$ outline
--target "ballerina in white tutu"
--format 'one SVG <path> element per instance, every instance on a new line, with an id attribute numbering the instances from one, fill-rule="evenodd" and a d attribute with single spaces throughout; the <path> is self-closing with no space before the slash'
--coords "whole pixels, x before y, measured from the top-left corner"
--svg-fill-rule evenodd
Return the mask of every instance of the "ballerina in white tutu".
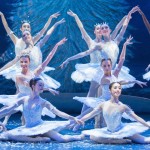
<path id="1" fill-rule="evenodd" d="M 102 72 L 102 70 L 100 70 L 100 65 L 101 59 L 104 57 L 103 54 L 99 51 L 104 50 L 108 56 L 108 57 L 112 59 L 113 67 L 113 69 L 116 65 L 116 63 L 118 56 L 119 52 L 119 48 L 118 46 L 120 43 L 121 39 L 122 39 L 127 27 L 129 22 L 131 18 L 131 14 L 137 11 L 137 7 L 134 7 L 128 14 L 128 15 L 124 17 L 121 21 L 116 27 L 113 33 L 111 34 L 110 35 L 111 31 L 108 25 L 106 24 L 101 24 L 103 25 L 97 24 L 95 27 L 94 34 L 95 32 L 96 38 L 95 40 L 92 40 L 85 30 L 81 22 L 76 14 L 71 11 L 67 11 L 69 15 L 74 17 L 82 34 L 82 36 L 86 42 L 88 46 L 89 50 L 80 53 L 71 57 L 66 60 L 61 64 L 61 68 L 62 68 L 67 65 L 70 61 L 74 60 L 90 55 L 90 59 L 91 59 L 90 63 L 86 64 L 78 64 L 74 67 L 76 67 L 76 71 L 72 73 L 72 75 L 71 76 L 74 81 L 80 83 L 84 81 L 91 81 L 93 77 L 97 72 L 97 71 Z M 127 73 L 129 78 L 133 79 L 135 78 L 128 74 L 129 72 L 129 70 L 125 67 L 121 69 L 123 69 L 123 74 L 120 74 L 121 78 L 127 78 Z M 102 36 L 104 37 L 104 41 L 101 40 Z M 118 33 L 120 29 L 120 33 L 118 35 Z M 107 26 L 107 30 L 106 28 Z"/>
<path id="2" fill-rule="evenodd" d="M 16 74 L 16 86 L 18 90 L 16 91 L 18 91 L 17 95 L 0 95 L 0 103 L 6 106 L 9 106 L 17 102 L 20 97 L 26 96 L 31 94 L 31 88 L 29 87 L 29 83 L 30 79 L 36 76 L 40 76 L 41 73 L 45 68 L 51 60 L 56 52 L 59 46 L 60 46 L 65 43 L 67 39 L 65 38 L 61 40 L 61 41 L 57 43 L 53 49 L 49 54 L 43 63 L 41 64 L 33 71 L 29 69 L 30 63 L 30 53 L 22 55 L 21 54 L 20 61 L 20 65 L 22 70 L 21 71 L 19 74 Z M 53 95 L 58 94 L 58 92 L 48 87 L 48 84 L 46 79 L 44 82 L 46 86 L 45 89 L 46 90 L 50 91 Z M 43 115 L 45 115 L 45 114 L 51 117 L 55 117 L 54 114 L 52 114 L 44 108 Z M 6 125 L 10 116 L 10 115 L 6 117 L 3 123 Z M 22 108 L 20 107 L 16 110 L 10 113 L 11 114 L 15 113 L 19 110 L 21 110 L 22 112 Z"/>
<path id="3" fill-rule="evenodd" d="M 103 70 L 104 74 L 103 75 L 99 74 L 97 74 L 93 79 L 94 83 L 95 83 L 93 88 L 94 90 L 89 89 L 91 90 L 88 91 L 92 93 L 91 95 L 95 95 L 97 91 L 99 86 L 101 86 L 102 90 L 102 94 L 100 97 L 96 98 L 94 96 L 92 97 L 76 97 L 72 98 L 79 101 L 83 103 L 90 108 L 83 111 L 80 113 L 82 114 L 77 117 L 79 118 L 86 114 L 96 107 L 98 105 L 104 101 L 106 101 L 110 99 L 111 95 L 109 89 L 110 82 L 111 83 L 115 81 L 120 81 L 120 82 L 123 86 L 127 84 L 131 84 L 136 83 L 141 87 L 146 86 L 146 82 L 142 82 L 137 80 L 127 81 L 129 80 L 122 80 L 118 79 L 118 77 L 122 67 L 125 60 L 126 52 L 126 46 L 132 44 L 131 39 L 132 41 L 132 37 L 130 36 L 126 41 L 123 46 L 122 53 L 121 51 L 119 62 L 117 66 L 113 71 L 112 68 L 112 62 L 110 58 L 108 58 L 102 59 L 101 66 Z M 95 127 L 102 127 L 102 125 L 99 118 L 97 118 L 96 121 Z"/>
<path id="4" fill-rule="evenodd" d="M 0 13 L 0 17 L 1 15 L 2 22 L 6 31 L 8 35 L 11 39 L 13 43 L 15 46 L 15 54 L 16 56 L 20 54 L 22 50 L 26 48 L 26 45 L 24 41 L 23 42 L 23 38 L 18 38 L 9 27 L 7 22 L 5 18 L 3 13 L 1 11 Z M 38 42 L 40 38 L 44 35 L 48 28 L 53 18 L 57 18 L 60 14 L 58 12 L 56 13 L 55 13 L 49 17 L 49 18 L 43 29 L 33 37 L 33 41 L 34 45 Z M 21 32 L 24 32 L 22 31 L 27 30 L 31 32 L 31 28 L 30 23 L 28 20 L 23 20 L 20 28 Z M 52 31 L 53 33 L 53 30 Z"/>
<path id="5" fill-rule="evenodd" d="M 75 122 L 80 123 L 76 118 L 65 113 L 60 111 L 49 102 L 41 98 L 39 94 L 43 92 L 44 86 L 44 82 L 39 78 L 34 78 L 30 80 L 29 84 L 32 89 L 31 95 L 20 98 L 16 103 L 9 107 L 4 108 L 0 110 L 0 118 L 4 117 L 5 116 L 10 112 L 18 107 L 22 105 L 23 107 L 23 113 L 25 120 L 25 125 L 8 131 L 4 131 L 4 132 L 0 134 L 0 139 L 3 140 L 11 140 L 25 142 L 29 142 L 44 141 L 49 142 L 47 141 L 54 140 L 60 142 L 66 142 L 75 141 L 83 139 L 84 135 L 72 135 L 74 136 L 68 135 L 63 135 L 59 133 L 58 132 L 68 125 L 69 125 L 70 121 L 42 121 L 41 116 L 43 108 L 46 108 L 53 113 L 63 118 L 68 119 L 74 120 Z"/>
<path id="6" fill-rule="evenodd" d="M 16 74 L 21 72 L 21 67 L 20 69 L 19 63 L 16 62 L 19 61 L 21 53 L 29 53 L 30 51 L 30 70 L 32 71 L 38 67 L 42 62 L 42 55 L 41 50 L 40 50 L 43 45 L 44 47 L 44 45 L 49 38 L 52 33 L 56 27 L 60 24 L 64 23 L 66 21 L 63 19 L 54 24 L 47 32 L 43 39 L 41 40 L 34 46 L 34 43 L 32 37 L 30 33 L 31 32 L 27 30 L 23 31 L 22 37 L 24 41 L 26 44 L 26 49 L 23 50 L 18 53 L 18 55 L 16 55 L 15 59 L 14 59 L 8 63 L 3 67 L 0 70 L 0 75 L 2 75 L 6 77 L 7 79 L 11 79 L 15 81 L 15 76 Z M 43 79 L 49 81 L 47 84 L 49 84 L 49 86 L 55 89 L 56 89 L 60 87 L 60 83 L 43 73 L 50 70 L 52 70 L 52 68 L 47 66 L 41 75 Z"/>
<path id="7" fill-rule="evenodd" d="M 119 139 L 129 138 L 132 142 L 136 143 L 145 144 L 150 143 L 150 137 L 146 137 L 139 134 L 149 129 L 150 127 L 150 122 L 146 122 L 141 118 L 134 113 L 133 110 L 126 105 L 122 103 L 119 101 L 119 97 L 121 94 L 122 88 L 120 83 L 118 82 L 114 82 L 110 84 L 109 87 L 111 94 L 111 99 L 99 105 L 91 112 L 79 120 L 83 122 L 83 123 L 101 112 L 102 112 L 104 118 L 106 123 L 107 127 L 99 129 L 95 129 L 82 131 L 83 134 L 86 135 L 90 135 L 90 139 L 96 142 L 101 143 L 117 143 L 121 141 Z M 135 120 L 138 122 L 130 123 L 122 123 L 122 121 L 121 121 L 123 113 L 125 113 L 127 114 Z"/>

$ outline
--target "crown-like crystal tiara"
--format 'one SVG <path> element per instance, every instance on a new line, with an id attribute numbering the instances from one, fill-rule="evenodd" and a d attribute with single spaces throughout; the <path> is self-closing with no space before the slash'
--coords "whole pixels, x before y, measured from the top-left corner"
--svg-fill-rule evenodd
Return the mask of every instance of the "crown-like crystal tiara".
<path id="1" fill-rule="evenodd" d="M 22 24 L 26 23 L 30 24 L 30 21 L 28 20 L 22 20 L 21 22 Z"/>

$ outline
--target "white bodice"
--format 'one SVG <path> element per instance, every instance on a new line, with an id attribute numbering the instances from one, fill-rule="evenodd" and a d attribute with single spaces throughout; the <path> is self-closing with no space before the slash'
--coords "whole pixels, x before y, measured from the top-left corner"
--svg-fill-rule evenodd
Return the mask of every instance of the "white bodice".
<path id="1" fill-rule="evenodd" d="M 46 101 L 47 100 L 41 99 L 43 98 L 33 99 L 29 99 L 28 97 L 28 99 L 24 101 L 23 108 L 23 113 L 25 120 L 25 126 L 28 127 L 33 127 L 42 123 L 43 123 L 43 120 L 41 118 L 43 107 L 43 106 Z M 55 107 L 51 104 L 50 105 L 50 110 L 47 111 L 52 111 Z"/>
<path id="2" fill-rule="evenodd" d="M 117 78 L 113 75 L 111 75 L 111 77 L 109 79 L 110 83 L 104 84 L 101 84 L 102 92 L 101 98 L 106 99 L 104 100 L 109 100 L 111 98 L 111 94 L 109 89 L 109 85 L 111 85 L 109 84 L 113 82 L 116 82 L 117 80 Z"/>
<path id="3" fill-rule="evenodd" d="M 20 94 L 29 95 L 30 95 L 32 90 L 31 89 L 30 87 L 20 84 L 18 84 L 19 92 Z"/>
<path id="4" fill-rule="evenodd" d="M 20 52 L 26 48 L 26 44 L 25 43 L 22 39 L 23 38 L 21 38 L 17 40 L 16 43 L 15 48 L 15 52 L 16 56 L 18 56 L 22 53 Z"/>
<path id="5" fill-rule="evenodd" d="M 103 43 L 102 48 L 102 49 L 108 56 L 108 58 L 111 58 L 113 65 L 113 69 L 115 66 L 118 58 L 119 52 L 119 48 L 117 44 L 113 41 L 109 41 L 111 42 L 107 42 Z"/>
<path id="6" fill-rule="evenodd" d="M 40 49 L 39 46 L 35 45 L 32 49 L 29 55 L 30 55 L 30 67 L 31 71 L 34 71 L 38 66 L 42 64 L 42 54 Z"/>
<path id="7" fill-rule="evenodd" d="M 99 50 L 97 50 L 93 51 L 90 55 L 90 63 L 98 63 L 99 64 L 101 62 L 102 58 L 101 54 Z"/>
<path id="8" fill-rule="evenodd" d="M 33 101 L 31 100 L 28 101 L 28 100 L 24 102 L 23 109 L 23 114 L 25 119 L 26 127 L 32 127 L 37 125 L 43 122 L 41 118 L 42 110 L 43 109 L 42 106 L 42 102 L 38 100 L 37 102 L 32 104 L 32 106 L 29 105 L 29 101 Z"/>
<path id="9" fill-rule="evenodd" d="M 106 104 L 110 102 L 108 102 L 107 101 L 104 105 L 103 110 L 103 116 L 105 120 L 107 126 L 107 130 L 109 130 L 111 132 L 115 132 L 121 129 L 122 128 L 122 124 L 121 120 L 122 118 L 122 114 L 117 108 L 112 110 L 108 112 L 108 110 L 109 104 Z"/>

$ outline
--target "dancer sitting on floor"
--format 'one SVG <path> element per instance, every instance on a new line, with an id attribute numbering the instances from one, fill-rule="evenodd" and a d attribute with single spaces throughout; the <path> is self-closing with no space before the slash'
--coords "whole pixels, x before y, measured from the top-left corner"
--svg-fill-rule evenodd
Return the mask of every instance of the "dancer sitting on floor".
<path id="1" fill-rule="evenodd" d="M 8 106 L 12 105 L 12 104 L 17 102 L 20 97 L 26 96 L 31 94 L 31 88 L 29 87 L 29 83 L 30 79 L 36 76 L 40 76 L 40 75 L 45 68 L 51 60 L 56 52 L 59 46 L 60 46 L 65 43 L 67 39 L 65 38 L 63 39 L 57 43 L 53 49 L 49 54 L 43 63 L 38 66 L 34 71 L 30 70 L 29 65 L 30 67 L 30 53 L 29 53 L 22 55 L 21 54 L 20 60 L 21 72 L 18 74 L 16 74 L 16 86 L 18 90 L 18 91 L 17 95 L 0 95 L 0 103 L 6 106 Z M 47 81 L 45 81 L 46 90 L 50 91 L 53 95 L 58 94 L 58 92 L 50 88 Z M 43 115 L 45 115 L 45 114 L 51 117 L 55 116 L 52 114 L 44 108 L 43 111 Z M 10 116 L 11 115 L 8 115 L 5 119 L 3 123 L 6 125 Z M 16 113 L 16 111 L 21 110 L 22 112 L 22 108 L 18 108 L 15 112 L 14 110 L 12 113 L 9 114 L 15 113 Z"/>
<path id="2" fill-rule="evenodd" d="M 145 144 L 150 143 L 150 137 L 146 137 L 139 134 L 149 129 L 150 127 L 150 122 L 146 122 L 141 118 L 135 114 L 131 108 L 124 104 L 119 101 L 119 96 L 121 95 L 122 87 L 120 83 L 118 82 L 114 82 L 110 84 L 109 87 L 111 94 L 111 99 L 99 105 L 91 112 L 79 120 L 83 122 L 84 125 L 84 122 L 93 117 L 99 113 L 102 112 L 104 118 L 106 123 L 107 127 L 99 129 L 95 129 L 82 131 L 83 134 L 86 135 L 90 135 L 90 139 L 96 142 L 101 143 L 106 143 L 104 144 L 111 143 L 115 143 L 115 144 L 124 142 L 126 141 L 119 140 L 126 138 L 131 140 L 132 142 L 141 144 Z M 135 120 L 138 122 L 130 123 L 122 123 L 122 121 L 121 121 L 123 113 L 126 113 Z"/>
<path id="3" fill-rule="evenodd" d="M 63 118 L 68 119 L 74 120 L 74 121 L 79 123 L 77 119 L 65 113 L 60 111 L 49 102 L 42 98 L 41 98 L 39 94 L 43 92 L 44 86 L 44 82 L 39 78 L 34 78 L 30 80 L 29 84 L 32 90 L 31 95 L 23 97 L 20 98 L 16 103 L 9 107 L 4 108 L 0 110 L 0 118 L 1 118 L 7 115 L 7 114 L 21 105 L 23 106 L 23 113 L 25 120 L 25 125 L 11 130 L 2 132 L 0 135 L 0 139 L 3 140 L 10 140 L 24 142 L 49 142 L 51 139 L 60 142 L 68 142 L 73 141 L 82 140 L 84 136 L 82 135 L 72 135 L 74 136 L 68 135 L 63 135 L 59 133 L 58 132 L 69 124 L 69 122 L 63 121 L 43 121 L 41 118 L 42 109 L 45 107 L 50 111 L 55 114 Z"/>
<path id="4" fill-rule="evenodd" d="M 126 52 L 126 46 L 132 44 L 131 39 L 132 41 L 132 37 L 130 36 L 126 41 L 123 46 L 122 53 L 121 51 L 119 62 L 115 70 L 112 70 L 112 62 L 110 58 L 106 58 L 102 59 L 101 66 L 103 70 L 104 74 L 103 75 L 99 74 L 96 75 L 93 79 L 94 84 L 93 87 L 94 90 L 89 89 L 89 92 L 92 92 L 93 96 L 97 91 L 98 87 L 101 86 L 102 90 L 102 94 L 101 96 L 97 98 L 93 97 L 76 97 L 72 98 L 79 101 L 83 103 L 87 106 L 89 107 L 91 107 L 86 110 L 81 112 L 81 115 L 78 116 L 79 118 L 91 111 L 94 108 L 100 103 L 104 101 L 106 101 L 110 99 L 111 95 L 109 89 L 110 82 L 111 83 L 115 81 L 120 81 L 123 86 L 126 84 L 131 84 L 136 83 L 140 86 L 142 87 L 145 85 L 146 87 L 146 82 L 142 82 L 137 80 L 130 81 L 126 80 L 121 80 L 121 82 L 118 78 L 119 74 L 125 60 Z M 102 127 L 102 125 L 100 121 L 100 116 L 97 117 L 95 127 Z M 74 130 L 76 130 L 75 128 Z M 103 123 L 103 120 L 102 121 Z"/>

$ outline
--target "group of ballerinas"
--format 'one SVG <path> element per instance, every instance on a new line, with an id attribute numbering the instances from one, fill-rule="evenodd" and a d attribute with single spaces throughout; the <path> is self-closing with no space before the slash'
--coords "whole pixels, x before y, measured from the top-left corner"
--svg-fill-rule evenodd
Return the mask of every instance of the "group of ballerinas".
<path id="1" fill-rule="evenodd" d="M 40 93 L 46 90 L 50 91 L 54 95 L 60 93 L 54 89 L 56 89 L 61 85 L 56 81 L 44 73 L 55 69 L 47 66 L 56 52 L 59 46 L 63 45 L 67 41 L 66 37 L 57 43 L 44 61 L 42 63 L 42 54 L 40 49 L 46 42 L 57 26 L 65 22 L 64 18 L 57 22 L 48 30 L 48 28 L 53 18 L 56 18 L 61 14 L 57 13 L 51 15 L 44 27 L 35 37 L 32 37 L 31 33 L 31 28 L 29 22 L 23 21 L 21 26 L 22 38 L 16 37 L 9 27 L 3 14 L 1 12 L 0 14 L 4 27 L 15 45 L 15 51 L 16 55 L 15 59 L 10 62 L 0 69 L 0 74 L 7 78 L 11 78 L 16 84 L 17 91 L 16 95 L 0 95 L 0 103 L 5 106 L 0 111 L 0 118 L 6 117 L 1 126 L 0 140 L 9 140 L 25 142 L 49 142 L 53 140 L 60 142 L 67 142 L 80 140 L 84 139 L 85 135 L 90 136 L 90 139 L 99 143 L 127 143 L 131 142 L 140 143 L 150 143 L 150 138 L 138 134 L 145 131 L 150 128 L 150 124 L 138 116 L 126 105 L 119 101 L 119 97 L 121 94 L 122 88 L 127 88 L 131 87 L 136 83 L 142 87 L 146 86 L 146 82 L 139 81 L 129 74 L 129 69 L 123 65 L 126 53 L 126 47 L 132 44 L 132 37 L 130 36 L 125 42 L 119 59 L 119 63 L 117 65 L 116 63 L 119 53 L 119 48 L 118 46 L 123 37 L 129 23 L 132 14 L 138 11 L 142 16 L 143 20 L 148 24 L 142 11 L 136 6 L 121 20 L 112 33 L 110 28 L 107 23 L 100 24 L 96 24 L 94 32 L 96 37 L 93 41 L 85 30 L 78 16 L 70 10 L 67 12 L 70 16 L 74 17 L 85 41 L 87 43 L 89 50 L 83 52 L 69 58 L 60 65 L 61 68 L 65 67 L 70 61 L 81 58 L 90 54 L 91 61 L 87 64 L 76 64 L 76 70 L 71 76 L 73 80 L 77 82 L 90 81 L 91 83 L 87 97 L 73 97 L 84 104 L 80 115 L 76 117 L 67 114 L 59 110 L 49 102 L 40 97 Z M 72 128 L 76 130 L 88 120 L 96 115 L 96 122 L 95 129 L 82 131 L 82 134 L 78 135 L 63 135 L 58 132 L 67 128 Z M 8 131 L 5 126 L 11 114 L 15 113 L 20 110 L 22 113 L 22 126 Z M 44 121 L 41 119 L 41 115 L 47 115 L 54 118 L 57 115 L 70 121 Z M 121 120 L 122 117 L 137 121 L 137 123 L 122 123 Z M 102 119 L 103 124 L 100 123 Z"/>

